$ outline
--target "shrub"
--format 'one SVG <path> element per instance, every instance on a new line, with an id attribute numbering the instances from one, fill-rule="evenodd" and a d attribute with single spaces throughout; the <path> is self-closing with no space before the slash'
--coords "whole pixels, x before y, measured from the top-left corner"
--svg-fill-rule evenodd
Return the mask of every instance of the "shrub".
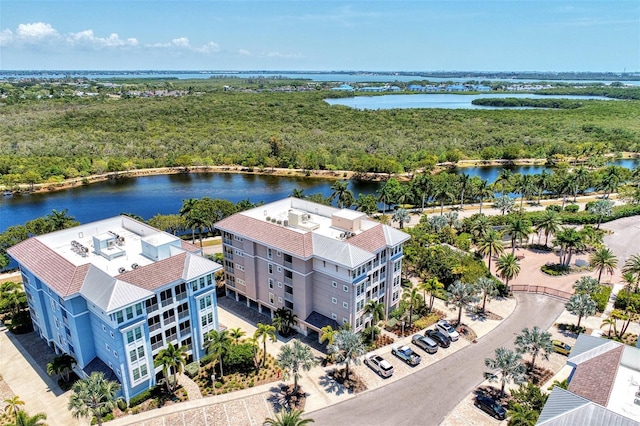
<path id="1" fill-rule="evenodd" d="M 640 312 L 640 293 L 628 293 L 627 291 L 621 290 L 617 295 L 614 305 L 616 309 L 626 310 L 628 306 L 632 306 L 635 312 Z"/>
<path id="2" fill-rule="evenodd" d="M 208 354 L 206 355 L 200 359 L 200 365 L 203 366 L 204 366 L 212 362 L 215 358 L 214 354 Z"/>
<path id="3" fill-rule="evenodd" d="M 363 338 L 366 343 L 371 343 L 375 342 L 381 331 L 379 327 L 373 326 L 372 326 L 365 328 L 362 332 L 362 334 Z M 373 334 L 373 339 L 372 337 Z"/>
<path id="4" fill-rule="evenodd" d="M 118 408 L 119 410 L 124 412 L 127 408 L 127 403 L 123 399 L 119 399 L 117 403 Z"/>
<path id="5" fill-rule="evenodd" d="M 421 318 L 414 322 L 415 326 L 420 329 L 424 329 L 435 323 L 442 318 L 441 317 L 438 313 L 430 313 L 430 314 Z"/>
<path id="6" fill-rule="evenodd" d="M 188 364 L 184 366 L 184 371 L 187 376 L 192 379 L 198 375 L 199 371 L 199 362 L 195 361 Z"/>
<path id="7" fill-rule="evenodd" d="M 570 204 L 566 206 L 564 210 L 567 212 L 571 213 L 575 213 L 579 211 L 579 205 L 575 204 Z"/>
<path id="8" fill-rule="evenodd" d="M 547 212 L 548 211 L 552 211 L 561 212 L 562 210 L 562 206 L 560 205 L 550 205 L 546 207 Z"/>
<path id="9" fill-rule="evenodd" d="M 247 343 L 242 344 L 233 345 L 228 353 L 225 358 L 225 363 L 227 367 L 231 370 L 238 369 L 248 369 L 253 367 L 254 363 L 254 350 L 252 345 Z"/>
<path id="10" fill-rule="evenodd" d="M 138 405 L 139 405 L 152 397 L 152 392 L 154 388 L 149 388 L 151 389 L 146 390 L 139 394 L 131 398 L 129 402 L 129 407 L 133 408 L 134 407 Z"/>
<path id="11" fill-rule="evenodd" d="M 542 272 L 552 276 L 558 276 L 563 275 L 568 273 L 569 269 L 567 266 L 558 264 L 549 264 L 541 266 L 541 270 Z"/>
<path id="12" fill-rule="evenodd" d="M 393 317 L 388 320 L 385 325 L 385 329 L 388 331 L 390 331 L 394 330 L 396 326 L 398 321 L 397 318 Z"/>
<path id="13" fill-rule="evenodd" d="M 599 290 L 591 294 L 592 299 L 597 303 L 597 308 L 598 312 L 603 312 L 606 308 L 609 299 L 613 288 L 606 286 L 601 286 Z"/>

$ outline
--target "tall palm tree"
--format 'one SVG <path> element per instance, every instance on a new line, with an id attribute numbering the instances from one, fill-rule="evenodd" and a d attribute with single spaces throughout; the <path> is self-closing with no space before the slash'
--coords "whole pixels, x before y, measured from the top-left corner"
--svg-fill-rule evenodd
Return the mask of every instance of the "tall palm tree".
<path id="1" fill-rule="evenodd" d="M 573 202 L 575 203 L 577 199 L 578 192 L 583 191 L 589 187 L 590 181 L 590 176 L 588 170 L 582 166 L 575 169 L 572 174 L 573 179 L 573 198 L 574 196 Z"/>
<path id="2" fill-rule="evenodd" d="M 487 216 L 483 214 L 479 214 L 470 224 L 470 232 L 472 235 L 474 242 L 479 242 L 477 241 L 489 232 L 489 231 L 493 229 L 491 225 Z"/>
<path id="3" fill-rule="evenodd" d="M 612 165 L 607 167 L 599 182 L 596 187 L 596 188 L 604 191 L 604 198 L 608 199 L 610 194 L 616 191 L 620 185 L 622 181 L 622 176 L 621 171 L 619 166 Z"/>
<path id="4" fill-rule="evenodd" d="M 415 176 L 411 183 L 413 189 L 417 196 L 421 197 L 421 208 L 424 212 L 425 201 L 430 197 L 432 191 L 433 185 L 433 180 L 430 174 L 426 173 L 422 173 Z"/>
<path id="5" fill-rule="evenodd" d="M 536 178 L 535 184 L 537 188 L 538 194 L 538 204 L 542 203 L 541 202 L 541 198 L 543 193 L 550 188 L 552 181 L 552 175 L 545 170 L 543 170 L 541 174 L 537 175 L 537 180 Z"/>
<path id="6" fill-rule="evenodd" d="M 479 202 L 479 213 L 482 214 L 483 203 L 485 199 L 490 199 L 494 196 L 494 192 L 491 186 L 486 179 L 482 179 L 475 189 L 475 194 Z"/>
<path id="7" fill-rule="evenodd" d="M 574 251 L 582 249 L 584 246 L 584 236 L 574 228 L 567 227 L 556 234 L 556 239 L 554 244 L 560 246 L 561 249 L 560 254 L 560 263 L 565 266 L 569 266 L 571 262 L 571 258 Z"/>
<path id="8" fill-rule="evenodd" d="M 536 423 L 539 417 L 539 412 L 526 406 L 520 405 L 522 404 L 514 403 L 507 411 L 507 415 L 509 418 L 508 426 L 535 426 Z"/>
<path id="9" fill-rule="evenodd" d="M 58 211 L 54 208 L 51 213 L 45 218 L 49 224 L 50 228 L 50 232 L 66 229 L 80 224 L 76 221 L 74 217 L 67 214 L 68 208 L 61 211 Z"/>
<path id="10" fill-rule="evenodd" d="M 477 249 L 479 254 L 484 257 L 488 255 L 488 265 L 490 271 L 491 269 L 491 261 L 492 257 L 502 255 L 504 252 L 504 244 L 499 233 L 495 230 L 491 230 L 480 238 L 477 243 Z"/>
<path id="11" fill-rule="evenodd" d="M 499 294 L 496 281 L 492 278 L 486 277 L 480 277 L 475 284 L 477 290 L 482 294 L 483 300 L 482 306 L 482 310 L 484 313 L 487 300 L 491 300 Z"/>
<path id="12" fill-rule="evenodd" d="M 504 197 L 511 182 L 513 176 L 513 172 L 506 168 L 502 168 L 495 182 L 495 183 L 500 185 L 502 197 Z"/>
<path id="13" fill-rule="evenodd" d="M 30 417 L 26 412 L 22 411 L 17 411 L 15 418 L 15 423 L 12 425 L 19 426 L 46 426 L 46 424 L 42 422 L 47 419 L 47 415 L 44 413 L 38 413 Z"/>
<path id="14" fill-rule="evenodd" d="M 228 330 L 219 331 L 213 330 L 207 333 L 205 346 L 208 354 L 214 354 L 214 356 L 218 358 L 218 363 L 220 367 L 220 371 L 221 377 L 224 377 L 223 362 L 224 357 L 230 352 L 232 340 Z"/>
<path id="15" fill-rule="evenodd" d="M 464 207 L 464 202 L 465 194 L 468 189 L 470 189 L 471 183 L 471 178 L 470 174 L 462 173 L 458 175 L 458 185 L 460 192 L 460 206 L 463 211 Z"/>
<path id="16" fill-rule="evenodd" d="M 562 220 L 560 216 L 556 211 L 548 210 L 536 221 L 535 230 L 538 234 L 541 230 L 545 235 L 545 247 L 549 246 L 548 245 L 548 239 L 550 234 L 557 234 L 561 229 Z"/>
<path id="17" fill-rule="evenodd" d="M 102 418 L 116 407 L 118 399 L 115 395 L 120 390 L 120 384 L 114 381 L 107 380 L 102 372 L 94 372 L 88 377 L 78 381 L 73 384 L 72 389 L 73 393 L 70 397 L 68 405 L 68 409 L 72 411 L 73 416 L 77 418 L 84 417 L 95 417 L 98 425 L 102 426 Z"/>
<path id="18" fill-rule="evenodd" d="M 399 208 L 394 211 L 392 218 L 392 221 L 400 223 L 399 224 L 400 229 L 404 229 L 404 224 L 409 222 L 410 221 L 410 217 L 409 213 L 406 209 L 402 208 Z"/>
<path id="19" fill-rule="evenodd" d="M 310 423 L 314 423 L 314 420 L 309 418 L 305 419 L 301 418 L 303 411 L 294 409 L 290 411 L 282 410 L 275 414 L 274 418 L 266 418 L 263 425 L 274 426 L 304 426 Z"/>
<path id="20" fill-rule="evenodd" d="M 499 277 L 505 280 L 505 285 L 508 286 L 510 280 L 516 278 L 520 271 L 520 266 L 518 261 L 514 254 L 505 254 L 498 259 L 496 263 L 496 270 Z"/>
<path id="21" fill-rule="evenodd" d="M 617 265 L 618 259 L 608 247 L 604 247 L 604 246 L 597 249 L 590 255 L 589 260 L 590 264 L 598 271 L 598 283 L 600 283 L 603 271 L 605 271 L 612 276 Z"/>
<path id="22" fill-rule="evenodd" d="M 589 206 L 589 212 L 596 215 L 598 217 L 597 228 L 595 229 L 600 229 L 600 227 L 603 217 L 611 216 L 614 203 L 610 200 L 603 199 L 599 199 Z"/>
<path id="23" fill-rule="evenodd" d="M 566 304 L 565 306 L 568 311 L 573 314 L 578 316 L 578 320 L 577 327 L 580 328 L 581 319 L 595 314 L 597 310 L 597 303 L 593 300 L 589 294 L 574 294 Z"/>
<path id="24" fill-rule="evenodd" d="M 519 384 L 524 382 L 526 369 L 521 360 L 521 356 L 514 351 L 502 347 L 495 349 L 495 358 L 486 358 L 485 363 L 486 367 L 493 371 L 484 372 L 484 377 L 491 382 L 498 381 L 501 383 L 501 395 L 504 395 L 504 389 L 506 384 L 512 382 Z"/>
<path id="25" fill-rule="evenodd" d="M 283 345 L 277 357 L 277 363 L 284 371 L 285 379 L 292 375 L 294 379 L 294 393 L 297 393 L 298 389 L 298 381 L 301 377 L 300 370 L 308 371 L 318 363 L 310 347 L 298 340 L 293 340 L 292 345 Z"/>
<path id="26" fill-rule="evenodd" d="M 535 189 L 535 184 L 533 175 L 520 175 L 516 182 L 515 187 L 516 191 L 521 194 L 520 205 L 520 210 L 522 211 L 524 199 L 533 193 Z"/>
<path id="27" fill-rule="evenodd" d="M 446 174 L 440 174 L 436 176 L 436 180 L 434 182 L 433 194 L 433 198 L 440 203 L 440 214 L 442 217 L 445 202 L 453 200 L 455 196 L 454 191 L 452 187 L 452 179 L 449 174 L 445 173 Z"/>
<path id="28" fill-rule="evenodd" d="M 4 408 L 4 412 L 12 416 L 16 416 L 18 412 L 25 403 L 21 400 L 19 396 L 15 395 L 12 397 L 4 400 L 3 402 L 6 404 Z"/>
<path id="29" fill-rule="evenodd" d="M 549 354 L 554 350 L 550 333 L 542 330 L 535 325 L 532 329 L 524 328 L 521 333 L 517 335 L 515 339 L 516 351 L 521 354 L 527 353 L 531 354 L 532 358 L 530 367 L 530 371 L 534 371 L 536 357 L 540 354 L 544 360 L 549 360 Z"/>
<path id="30" fill-rule="evenodd" d="M 349 366 L 351 362 L 357 365 L 360 361 L 360 357 L 366 352 L 366 348 L 359 333 L 350 330 L 341 329 L 334 338 L 334 343 L 328 346 L 328 352 L 333 355 L 338 363 L 345 363 L 345 379 L 348 380 L 349 376 Z"/>
<path id="31" fill-rule="evenodd" d="M 348 189 L 349 181 L 337 181 L 332 184 L 330 188 L 333 192 L 330 196 L 330 200 L 332 201 L 337 198 L 338 206 L 339 208 L 348 207 L 352 205 L 354 200 L 354 196 L 352 192 Z"/>
<path id="32" fill-rule="evenodd" d="M 154 358 L 154 367 L 162 367 L 162 369 L 168 392 L 172 392 L 177 385 L 177 374 L 182 373 L 183 369 L 186 364 L 187 352 L 188 348 L 185 346 L 176 347 L 170 342 L 167 347 L 159 351 L 157 355 Z M 173 377 L 173 385 L 169 385 L 169 376 L 171 370 Z"/>
<path id="33" fill-rule="evenodd" d="M 374 326 L 382 319 L 384 319 L 385 313 L 385 308 L 383 303 L 381 303 L 374 299 L 367 301 L 364 307 L 364 312 L 372 315 L 371 322 L 371 338 L 373 341 L 374 335 Z"/>
<path id="34" fill-rule="evenodd" d="M 228 330 L 230 331 L 229 332 L 230 336 L 233 340 L 235 345 L 238 345 L 241 338 L 246 335 L 246 332 L 244 331 L 239 327 Z"/>
<path id="35" fill-rule="evenodd" d="M 195 198 L 188 199 L 182 199 L 182 206 L 180 210 L 179 209 L 179 214 L 184 217 L 187 222 L 187 226 L 192 230 L 192 243 L 195 243 L 195 228 L 192 223 L 189 219 L 191 213 L 195 208 L 199 200 Z"/>
<path id="36" fill-rule="evenodd" d="M 640 254 L 636 254 L 631 256 L 630 258 L 626 260 L 622 270 L 623 274 L 632 274 L 635 278 L 635 291 L 637 292 L 638 287 L 638 283 L 640 279 Z"/>
<path id="37" fill-rule="evenodd" d="M 456 280 L 449 288 L 447 292 L 447 296 L 445 301 L 446 305 L 454 305 L 458 310 L 457 324 L 461 324 L 461 314 L 464 307 L 472 303 L 476 303 L 479 299 L 477 296 L 478 292 L 477 288 L 472 284 L 466 283 Z"/>
<path id="38" fill-rule="evenodd" d="M 426 299 L 426 293 L 429 293 L 430 296 L 429 307 L 430 312 L 433 308 L 433 305 L 435 297 L 435 293 L 439 290 L 444 289 L 444 284 L 439 281 L 437 277 L 431 277 L 424 280 L 418 285 L 418 289 L 424 292 L 423 295 L 425 305 L 427 304 Z"/>
<path id="39" fill-rule="evenodd" d="M 507 226 L 506 233 L 511 236 L 512 252 L 510 253 L 514 254 L 516 247 L 516 241 L 519 241 L 521 246 L 524 238 L 528 240 L 528 236 L 532 233 L 531 227 L 531 223 L 520 215 L 516 215 L 518 216 L 513 217 Z"/>
<path id="40" fill-rule="evenodd" d="M 282 307 L 275 310 L 272 322 L 278 332 L 285 336 L 288 335 L 291 330 L 291 327 L 297 324 L 297 316 L 290 310 L 286 308 Z"/>
<path id="41" fill-rule="evenodd" d="M 266 365 L 266 356 L 267 352 L 266 347 L 267 338 L 273 342 L 277 342 L 276 333 L 276 329 L 273 325 L 258 323 L 256 330 L 254 333 L 254 339 L 262 339 L 263 345 L 263 360 L 262 365 Z"/>
<path id="42" fill-rule="evenodd" d="M 69 381 L 69 375 L 73 368 L 77 363 L 76 359 L 72 356 L 66 353 L 55 357 L 51 362 L 47 364 L 47 374 L 49 375 L 60 374 L 64 381 L 67 382 Z"/>
<path id="43" fill-rule="evenodd" d="M 410 311 L 409 316 L 409 325 L 411 325 L 413 321 L 413 314 L 414 310 L 419 308 L 422 298 L 420 298 L 419 290 L 413 286 L 412 288 L 404 291 L 402 295 L 402 300 L 406 301 Z"/>

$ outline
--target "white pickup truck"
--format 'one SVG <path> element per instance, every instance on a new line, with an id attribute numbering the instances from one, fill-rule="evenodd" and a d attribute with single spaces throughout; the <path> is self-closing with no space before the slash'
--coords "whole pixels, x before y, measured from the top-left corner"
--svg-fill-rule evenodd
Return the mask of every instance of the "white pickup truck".
<path id="1" fill-rule="evenodd" d="M 374 353 L 371 353 L 364 356 L 364 363 L 368 366 L 374 371 L 382 377 L 387 378 L 393 376 L 393 366 L 381 356 Z"/>

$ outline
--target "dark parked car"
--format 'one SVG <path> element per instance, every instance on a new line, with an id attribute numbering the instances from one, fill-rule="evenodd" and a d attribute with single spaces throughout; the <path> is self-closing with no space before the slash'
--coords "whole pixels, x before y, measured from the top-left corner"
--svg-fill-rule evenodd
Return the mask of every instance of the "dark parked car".
<path id="1" fill-rule="evenodd" d="M 506 416 L 506 409 L 496 401 L 492 398 L 487 396 L 477 396 L 474 405 L 493 417 L 499 420 L 504 420 Z"/>
<path id="2" fill-rule="evenodd" d="M 438 349 L 438 344 L 434 340 L 429 337 L 424 336 L 417 334 L 412 337 L 412 343 L 426 351 L 427 353 L 432 354 L 436 353 Z"/>
<path id="3" fill-rule="evenodd" d="M 427 330 L 425 334 L 426 337 L 429 337 L 438 343 L 438 345 L 444 348 L 448 348 L 449 347 L 451 342 L 448 336 L 445 335 L 441 332 L 437 330 Z"/>

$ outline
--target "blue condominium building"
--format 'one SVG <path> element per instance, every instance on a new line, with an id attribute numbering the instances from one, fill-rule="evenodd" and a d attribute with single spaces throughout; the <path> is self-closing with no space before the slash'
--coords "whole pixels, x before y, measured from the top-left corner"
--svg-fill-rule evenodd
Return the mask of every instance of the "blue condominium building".
<path id="1" fill-rule="evenodd" d="M 120 382 L 122 395 L 127 400 L 154 385 L 161 376 L 161 368 L 154 368 L 153 357 L 170 343 L 188 348 L 189 360 L 198 360 L 205 355 L 205 334 L 218 328 L 215 274 L 222 266 L 203 257 L 200 248 L 126 216 L 119 216 L 31 238 L 8 249 L 8 253 L 19 265 L 35 331 L 58 353 L 68 353 L 77 360 L 76 372 L 83 375 L 102 370 L 107 378 Z"/>

